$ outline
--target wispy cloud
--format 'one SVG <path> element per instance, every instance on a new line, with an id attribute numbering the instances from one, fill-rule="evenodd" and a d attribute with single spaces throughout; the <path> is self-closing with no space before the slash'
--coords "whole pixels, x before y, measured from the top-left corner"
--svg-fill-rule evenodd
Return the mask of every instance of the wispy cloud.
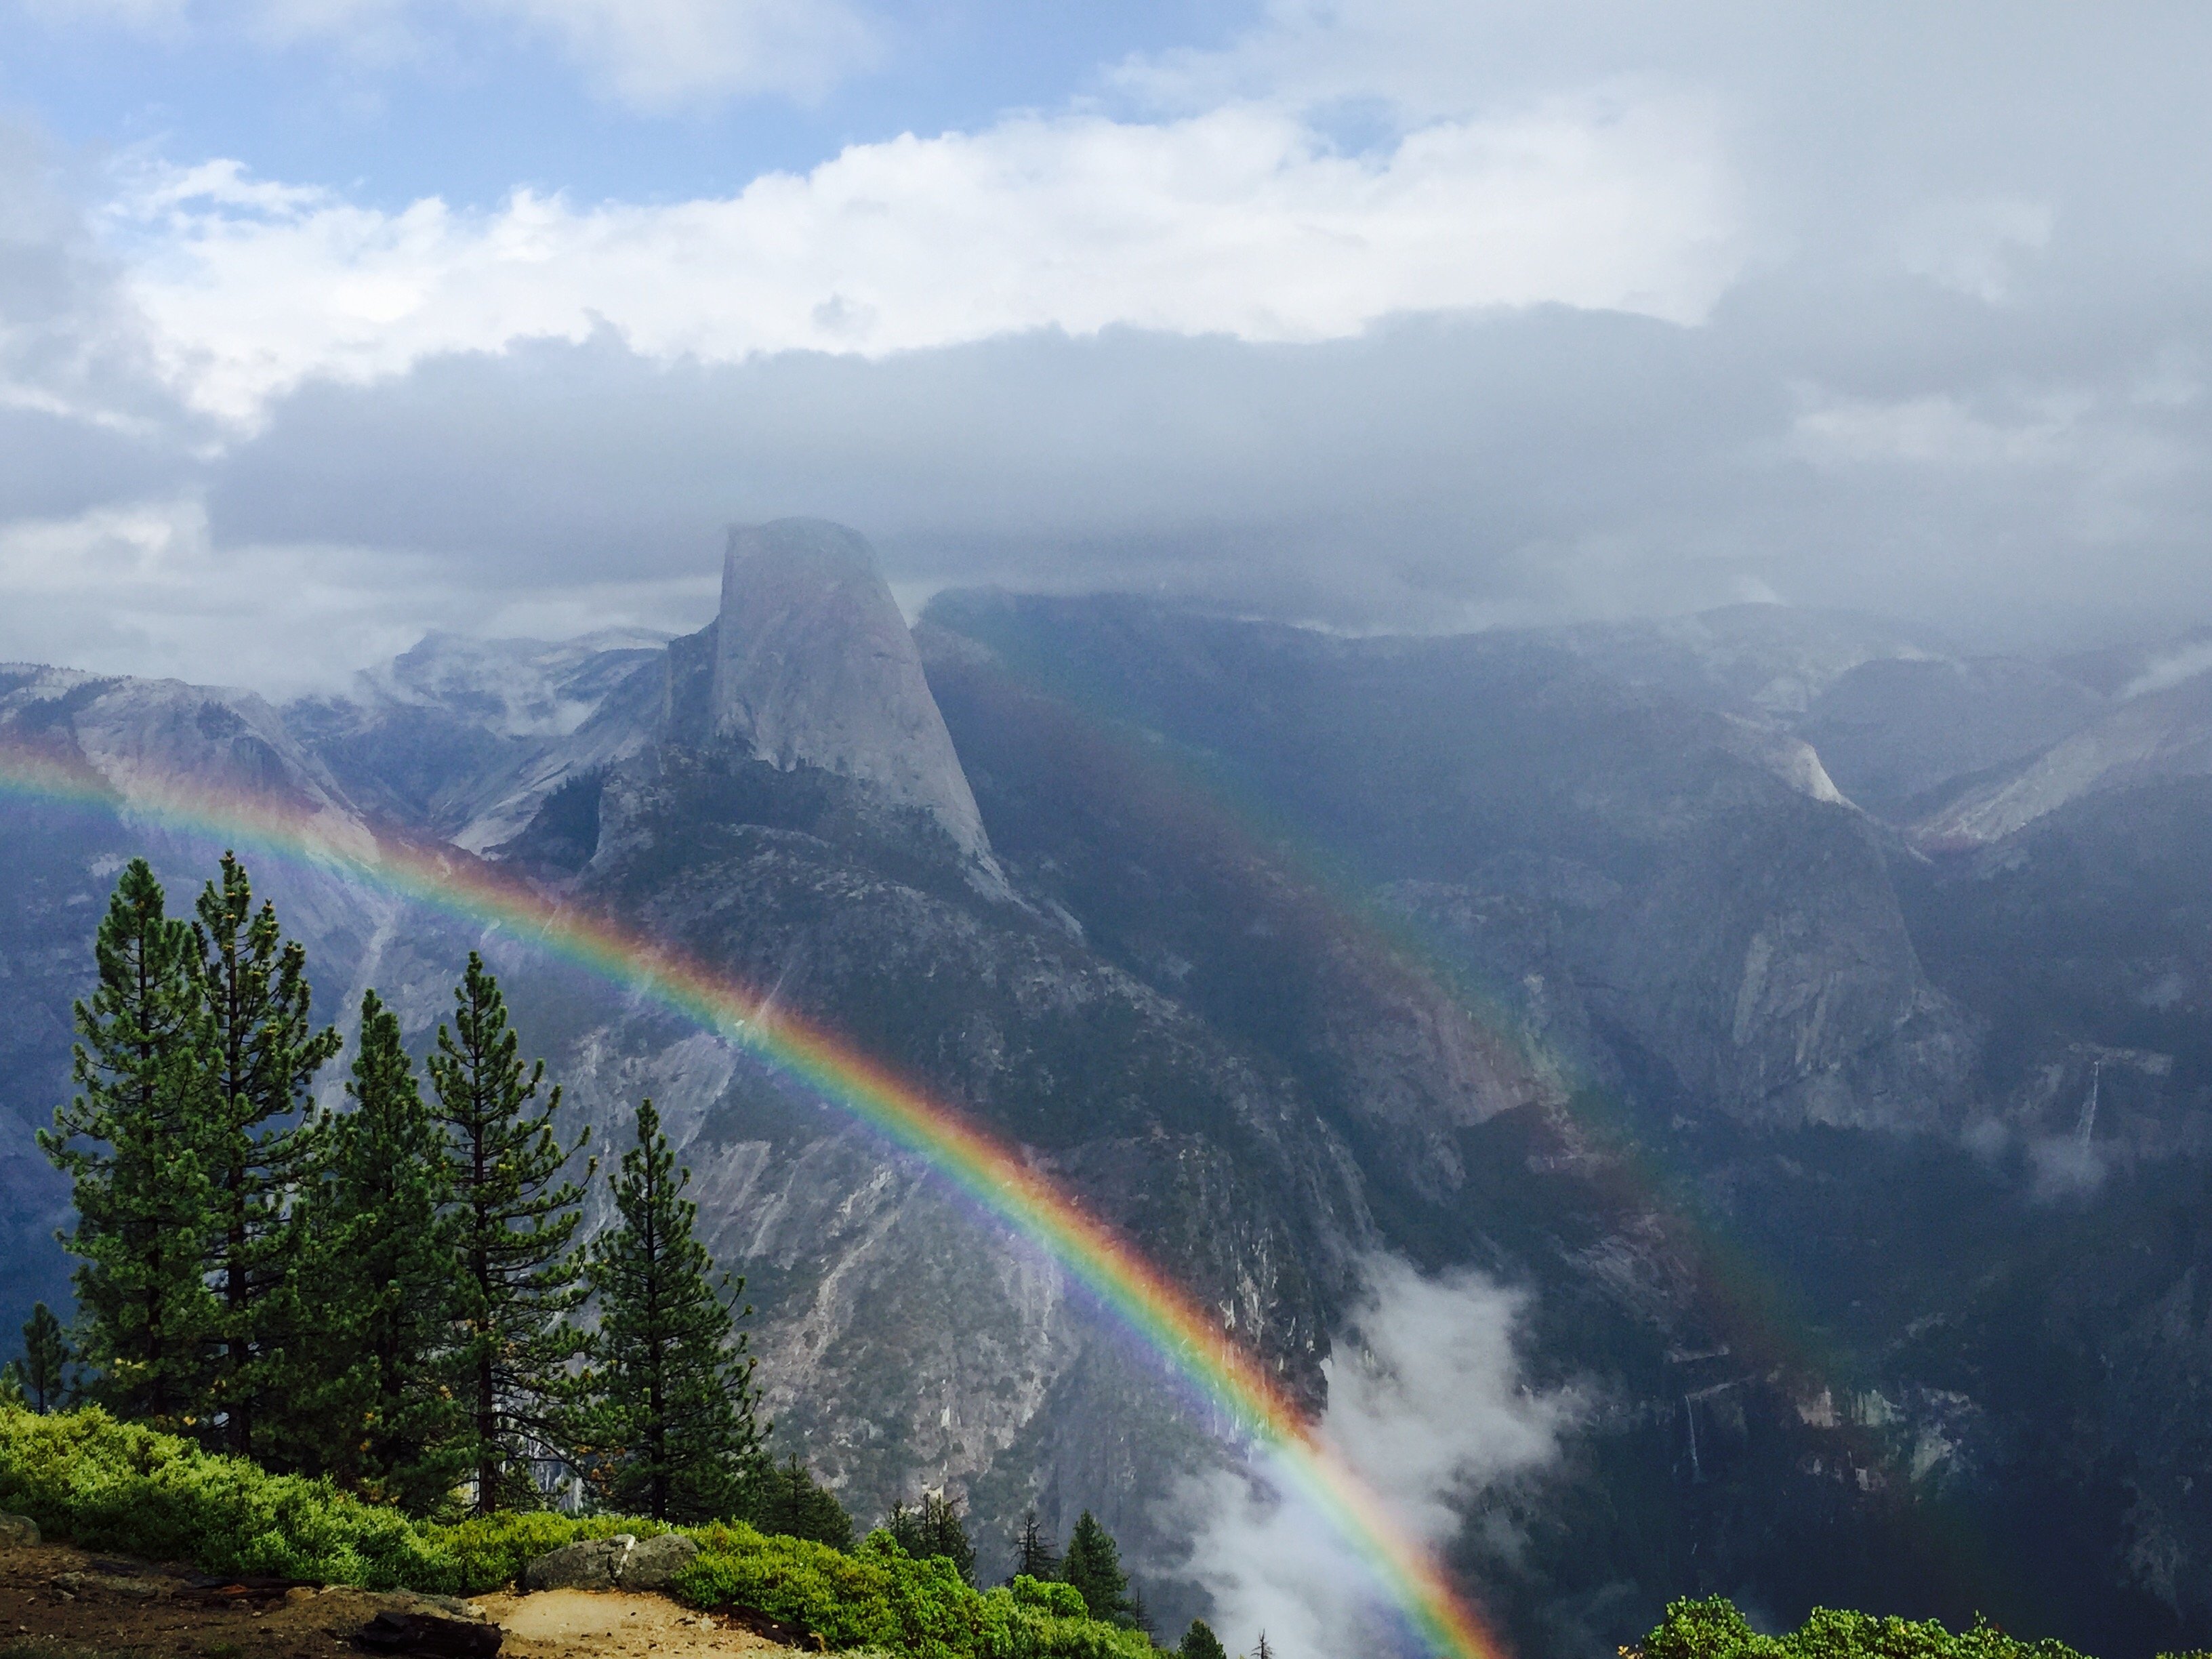
<path id="1" fill-rule="evenodd" d="M 2121 690 L 2123 700 L 2165 690 L 2212 671 L 2212 640 L 2185 647 L 2152 661 Z"/>

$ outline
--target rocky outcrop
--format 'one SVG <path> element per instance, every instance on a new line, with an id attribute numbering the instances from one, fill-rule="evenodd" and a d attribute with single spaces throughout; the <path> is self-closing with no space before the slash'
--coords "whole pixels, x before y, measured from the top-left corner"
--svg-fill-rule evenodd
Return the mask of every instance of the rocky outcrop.
<path id="1" fill-rule="evenodd" d="M 963 853 L 983 856 L 988 850 L 981 820 L 910 634 L 866 541 L 849 529 L 818 520 L 786 520 L 731 531 L 714 644 L 707 714 L 709 733 L 785 770 L 805 764 L 868 783 L 890 800 L 929 811 Z"/>
<path id="2" fill-rule="evenodd" d="M 624 1532 L 602 1539 L 580 1540 L 530 1560 L 520 1576 L 522 1589 L 532 1592 L 557 1589 L 656 1590 L 665 1588 L 698 1555 L 698 1546 L 690 1537 L 673 1532 L 642 1539 Z"/>
<path id="3" fill-rule="evenodd" d="M 1962 795 L 1915 825 L 1911 836 L 1920 846 L 1937 852 L 1990 845 L 2087 795 L 2212 775 L 2212 672 L 2206 672 L 2167 689 L 2146 692 L 2050 747 L 2030 762 Z"/>

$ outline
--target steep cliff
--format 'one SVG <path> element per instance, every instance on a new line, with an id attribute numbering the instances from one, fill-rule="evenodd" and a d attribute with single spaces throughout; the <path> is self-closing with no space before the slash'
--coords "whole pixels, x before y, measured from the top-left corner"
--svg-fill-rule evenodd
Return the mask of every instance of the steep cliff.
<path id="1" fill-rule="evenodd" d="M 714 642 L 708 714 L 709 733 L 785 770 L 805 763 L 863 781 L 892 802 L 929 811 L 965 854 L 988 852 L 981 821 L 908 629 L 865 541 L 851 530 L 818 520 L 785 520 L 732 531 L 724 568 L 721 605 Z"/>

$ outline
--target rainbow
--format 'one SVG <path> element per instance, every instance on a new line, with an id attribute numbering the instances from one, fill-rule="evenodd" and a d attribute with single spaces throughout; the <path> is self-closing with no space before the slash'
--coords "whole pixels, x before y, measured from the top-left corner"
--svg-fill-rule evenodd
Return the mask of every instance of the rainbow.
<path id="1" fill-rule="evenodd" d="M 513 928 L 552 956 L 623 988 L 733 1042 L 927 1164 L 965 1194 L 1040 1246 L 1235 1427 L 1366 1562 L 1413 1634 L 1430 1651 L 1459 1659 L 1502 1659 L 1507 1650 L 1421 1543 L 1407 1534 L 1361 1479 L 1319 1437 L 1268 1374 L 1175 1283 L 1012 1150 L 867 1056 L 725 976 L 615 922 L 565 908 L 459 854 L 362 840 L 352 825 L 263 799 L 216 794 L 175 780 L 133 779 L 126 795 L 88 769 L 26 750 L 0 748 L 0 798 L 117 811 L 128 818 L 337 871 L 396 895 L 480 923 Z"/>

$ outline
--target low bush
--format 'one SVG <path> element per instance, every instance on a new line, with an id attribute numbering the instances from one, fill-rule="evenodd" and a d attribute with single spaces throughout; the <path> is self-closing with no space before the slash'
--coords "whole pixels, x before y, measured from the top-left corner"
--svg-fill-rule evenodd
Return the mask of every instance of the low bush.
<path id="1" fill-rule="evenodd" d="M 270 1474 L 247 1461 L 208 1454 L 185 1439 L 115 1420 L 96 1408 L 45 1416 L 0 1403 L 0 1508 L 29 1514 L 48 1534 L 90 1547 L 162 1560 L 189 1561 L 210 1572 L 258 1574 L 446 1594 L 481 1594 L 511 1581 L 530 1559 L 582 1538 L 665 1530 L 650 1522 L 544 1512 L 511 1512 L 450 1525 L 419 1522 L 338 1492 L 326 1481 Z M 878 1649 L 918 1659 L 1155 1659 L 1146 1635 L 1088 1619 L 1073 1587 L 1021 1578 L 1012 1587 L 976 1591 L 945 1558 L 914 1559 L 880 1530 L 848 1554 L 811 1540 L 766 1534 L 740 1522 L 688 1528 L 702 1551 L 672 1587 L 678 1597 L 702 1609 L 751 1609 L 818 1636 L 833 1650 Z"/>
<path id="2" fill-rule="evenodd" d="M 1644 1659 L 2084 1659 L 2076 1650 L 2057 1640 L 2022 1641 L 1980 1620 L 1971 1629 L 1954 1633 L 1939 1623 L 1816 1607 L 1799 1630 L 1773 1637 L 1755 1632 L 1731 1601 L 1717 1596 L 1702 1600 L 1680 1600 L 1670 1605 L 1662 1621 L 1639 1646 Z M 2206 1659 L 2205 1655 L 2163 1655 L 2160 1659 Z"/>
<path id="3" fill-rule="evenodd" d="M 701 1607 L 747 1607 L 818 1634 L 835 1649 L 878 1648 L 929 1659 L 1152 1659 L 1156 1651 L 1146 1635 L 1089 1619 L 1073 1588 L 1019 1577 L 1012 1587 L 978 1592 L 945 1557 L 911 1558 L 885 1530 L 872 1533 L 849 1556 L 806 1540 L 767 1537 L 741 1524 L 691 1528 L 702 1551 L 676 1583 L 681 1597 Z"/>
<path id="4" fill-rule="evenodd" d="M 209 1571 L 274 1575 L 386 1587 L 416 1586 L 441 1576 L 442 1553 L 406 1516 L 342 1496 L 325 1482 L 270 1475 L 247 1461 L 208 1455 L 187 1440 L 114 1419 L 95 1408 L 44 1415 L 0 1404 L 0 1506 L 29 1515 L 45 1532 L 84 1546 L 160 1560 L 191 1561 Z"/>

